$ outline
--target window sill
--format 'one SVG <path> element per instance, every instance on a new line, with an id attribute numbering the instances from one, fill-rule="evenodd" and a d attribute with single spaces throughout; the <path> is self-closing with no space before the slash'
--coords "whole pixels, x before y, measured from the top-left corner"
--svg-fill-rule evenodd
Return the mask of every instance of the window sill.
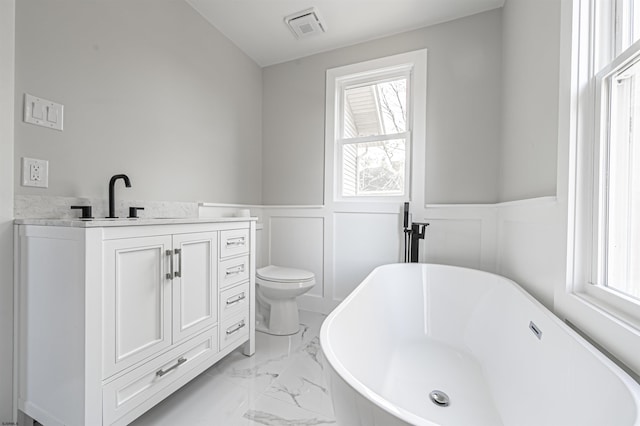
<path id="1" fill-rule="evenodd" d="M 582 290 L 581 292 L 566 292 L 560 297 L 556 294 L 554 310 L 558 316 L 576 325 L 586 334 L 593 338 L 605 347 L 610 347 L 606 344 L 606 340 L 612 340 L 617 345 L 624 345 L 630 341 L 620 340 L 620 334 L 633 339 L 640 346 L 640 318 L 630 315 L 611 304 Z M 640 373 L 640 359 L 638 359 L 638 369 Z"/>
<path id="2" fill-rule="evenodd" d="M 640 351 L 640 319 L 630 316 L 604 301 L 585 292 L 570 292 L 565 290 L 556 293 L 554 303 L 554 311 L 561 318 L 568 321 L 595 343 L 604 348 L 622 363 L 637 375 L 640 375 L 640 359 L 637 355 Z"/>
<path id="3" fill-rule="evenodd" d="M 621 293 L 602 287 L 590 284 L 586 284 L 581 292 L 574 293 L 576 297 L 586 304 L 590 305 L 629 327 L 632 327 L 640 337 L 640 302 Z"/>

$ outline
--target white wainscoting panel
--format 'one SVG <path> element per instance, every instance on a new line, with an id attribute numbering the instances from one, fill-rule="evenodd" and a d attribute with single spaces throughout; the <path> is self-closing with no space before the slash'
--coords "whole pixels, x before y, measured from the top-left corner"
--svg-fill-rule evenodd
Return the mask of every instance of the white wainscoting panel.
<path id="1" fill-rule="evenodd" d="M 445 264 L 468 267 L 476 269 L 483 269 L 482 264 L 482 221 L 478 219 L 430 219 L 426 232 L 425 238 L 420 244 L 421 262 Z"/>
<path id="2" fill-rule="evenodd" d="M 317 285 L 313 290 L 297 299 L 300 309 L 328 313 L 341 301 L 377 266 L 403 261 L 402 204 L 348 204 L 332 206 L 263 206 L 261 216 L 264 227 L 261 240 L 264 263 L 283 265 L 311 270 L 316 274 Z M 496 205 L 441 205 L 421 207 L 414 205 L 412 209 L 412 221 L 432 223 L 427 229 L 426 244 L 422 242 L 420 260 L 476 268 L 492 272 L 496 271 Z"/>
<path id="3" fill-rule="evenodd" d="M 333 300 L 342 300 L 376 267 L 381 265 L 398 262 L 401 251 L 402 237 L 398 214 L 378 213 L 336 213 L 334 217 L 333 252 L 334 275 Z"/>
<path id="4" fill-rule="evenodd" d="M 377 266 L 402 261 L 403 245 L 401 204 L 347 204 L 324 206 L 253 206 L 204 204 L 200 205 L 200 216 L 237 215 L 242 209 L 251 208 L 251 215 L 259 218 L 257 241 L 258 266 L 272 264 L 311 270 L 316 276 L 316 287 L 298 299 L 299 308 L 319 312 L 328 313 L 342 300 Z M 475 205 L 412 205 L 412 221 L 430 223 L 420 247 L 421 262 L 441 263 L 474 268 L 501 274 L 513 279 L 547 306 L 552 306 L 554 283 L 563 277 L 564 243 L 565 236 L 558 227 L 560 210 L 554 197 L 495 204 Z"/>
<path id="5" fill-rule="evenodd" d="M 271 216 L 269 220 L 270 235 L 269 240 L 269 254 L 270 264 L 281 266 L 307 270 L 313 272 L 316 277 L 316 285 L 306 295 L 311 296 L 323 297 L 324 293 L 324 219 L 320 217 L 299 217 Z"/>
<path id="6" fill-rule="evenodd" d="M 498 228 L 497 273 L 514 280 L 548 308 L 553 310 L 554 292 L 557 284 L 565 279 L 566 247 L 566 234 L 562 232 L 562 210 L 554 197 L 542 197 L 538 199 L 526 200 L 498 205 Z"/>
<path id="7" fill-rule="evenodd" d="M 414 217 L 415 222 L 426 222 L 430 223 L 420 250 L 422 262 L 439 263 L 473 268 L 491 272 L 496 272 L 497 228 L 496 220 L 497 216 L 495 204 L 463 204 L 459 205 L 427 205 L 425 211 L 419 211 Z"/>

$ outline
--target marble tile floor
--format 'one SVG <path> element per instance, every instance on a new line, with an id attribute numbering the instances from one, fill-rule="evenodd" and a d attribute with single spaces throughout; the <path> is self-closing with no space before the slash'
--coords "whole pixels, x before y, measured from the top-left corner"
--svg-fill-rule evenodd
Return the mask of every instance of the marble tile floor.
<path id="1" fill-rule="evenodd" d="M 332 403 L 325 380 L 319 341 L 319 330 L 325 315 L 300 311 L 301 330 L 294 336 L 273 336 L 256 332 L 256 354 L 251 357 L 244 356 L 239 348 L 132 423 L 136 426 L 166 426 L 171 425 L 200 426 L 250 426 L 257 425 L 280 426 L 296 426 L 335 425 Z"/>

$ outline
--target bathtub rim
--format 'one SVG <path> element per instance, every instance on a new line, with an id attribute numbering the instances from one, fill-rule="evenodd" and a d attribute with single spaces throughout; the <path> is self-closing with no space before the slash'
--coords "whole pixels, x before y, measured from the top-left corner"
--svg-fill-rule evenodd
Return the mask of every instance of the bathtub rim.
<path id="1" fill-rule="evenodd" d="M 378 270 L 413 265 L 422 269 L 436 268 L 471 271 L 480 275 L 486 275 L 510 284 L 536 306 L 551 321 L 559 326 L 574 340 L 593 355 L 599 361 L 614 374 L 615 374 L 629 391 L 635 403 L 636 413 L 636 424 L 640 424 L 640 383 L 635 380 L 615 362 L 578 333 L 539 301 L 530 294 L 515 281 L 501 275 L 472 268 L 451 265 L 432 263 L 392 263 L 379 266 L 373 269 L 358 285 L 325 319 L 320 330 L 320 347 L 329 366 L 348 385 L 356 392 L 379 408 L 403 421 L 419 426 L 439 426 L 439 424 L 423 418 L 409 411 L 394 405 L 375 391 L 362 383 L 341 362 L 330 344 L 330 330 L 336 317 L 349 306 L 349 305 L 367 285 Z"/>

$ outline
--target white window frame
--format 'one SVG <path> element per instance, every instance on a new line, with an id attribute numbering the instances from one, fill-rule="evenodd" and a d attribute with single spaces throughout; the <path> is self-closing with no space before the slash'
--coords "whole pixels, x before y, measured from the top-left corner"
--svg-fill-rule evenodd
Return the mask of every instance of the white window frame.
<path id="1" fill-rule="evenodd" d="M 596 43 L 602 40 L 605 32 L 611 34 L 615 26 L 615 8 L 620 3 L 600 0 L 573 0 L 562 2 L 560 112 L 559 123 L 559 179 L 566 179 L 566 183 L 559 185 L 559 198 L 565 197 L 567 210 L 567 280 L 556 285 L 554 308 L 557 314 L 571 322 L 604 347 L 635 373 L 640 373 L 640 302 L 622 293 L 597 284 L 602 282 L 601 272 L 602 252 L 598 248 L 603 241 L 603 225 L 604 199 L 601 195 L 605 184 L 600 173 L 607 155 L 604 149 L 608 142 L 608 108 L 603 107 L 603 100 L 608 98 L 606 79 L 621 63 L 630 59 L 629 54 L 614 61 L 609 60 L 620 48 L 613 42 L 596 50 Z"/>
<path id="2" fill-rule="evenodd" d="M 593 225 L 592 249 L 588 285 L 584 285 L 580 288 L 584 293 L 611 306 L 618 313 L 630 318 L 636 318 L 635 322 L 640 327 L 640 301 L 605 286 L 606 264 L 606 250 L 602 248 L 606 243 L 607 221 L 609 220 L 606 194 L 607 188 L 606 176 L 610 172 L 607 164 L 609 160 L 608 152 L 610 143 L 609 127 L 610 123 L 609 110 L 605 105 L 611 97 L 609 82 L 610 77 L 622 68 L 640 57 L 640 40 L 625 52 L 600 70 L 594 77 L 594 122 L 595 126 L 593 139 L 594 161 L 594 182 L 592 195 Z"/>
<path id="3" fill-rule="evenodd" d="M 325 152 L 325 204 L 334 203 L 360 203 L 401 202 L 422 199 L 416 193 L 423 185 L 417 185 L 413 182 L 424 182 L 424 171 L 415 169 L 412 165 L 416 159 L 424 161 L 424 148 L 426 129 L 426 49 L 414 51 L 326 70 L 326 99 Z M 342 138 L 342 98 L 343 88 L 355 82 L 373 81 L 390 76 L 399 76 L 403 74 L 407 76 L 407 120 L 405 172 L 404 193 L 400 195 L 368 195 L 342 196 L 342 146 L 339 142 Z M 372 139 L 379 140 L 387 137 L 383 135 Z"/>

